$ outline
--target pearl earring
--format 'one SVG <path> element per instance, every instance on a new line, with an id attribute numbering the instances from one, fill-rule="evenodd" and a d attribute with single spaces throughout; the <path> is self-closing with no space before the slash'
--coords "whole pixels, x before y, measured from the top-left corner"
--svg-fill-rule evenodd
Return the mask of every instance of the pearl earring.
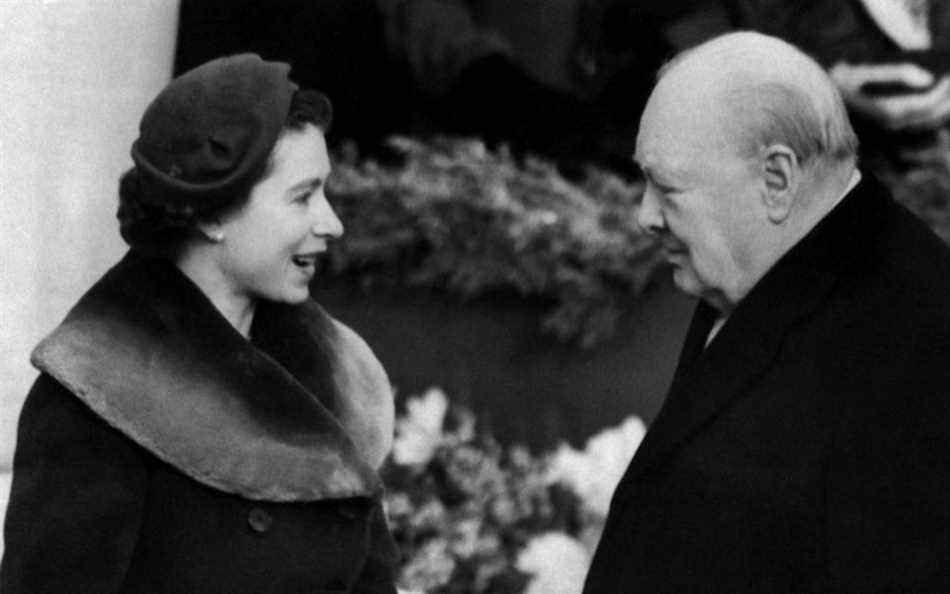
<path id="1" fill-rule="evenodd" d="M 219 243 L 224 240 L 224 232 L 219 230 L 220 231 L 215 231 L 208 233 L 208 237 L 212 242 Z"/>

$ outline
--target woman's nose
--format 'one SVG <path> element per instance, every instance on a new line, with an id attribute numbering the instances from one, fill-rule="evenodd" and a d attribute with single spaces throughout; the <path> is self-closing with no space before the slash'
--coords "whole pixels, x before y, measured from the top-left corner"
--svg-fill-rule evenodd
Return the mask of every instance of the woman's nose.
<path id="1" fill-rule="evenodd" d="M 645 232 L 649 234 L 654 235 L 661 233 L 665 228 L 665 220 L 657 198 L 655 191 L 648 182 L 645 188 L 641 203 L 637 212 L 636 219 L 637 225 Z"/>
<path id="2" fill-rule="evenodd" d="M 339 218 L 325 197 L 321 197 L 321 199 L 316 201 L 313 216 L 314 216 L 312 230 L 314 235 L 338 238 L 342 236 L 344 231 L 343 225 Z"/>

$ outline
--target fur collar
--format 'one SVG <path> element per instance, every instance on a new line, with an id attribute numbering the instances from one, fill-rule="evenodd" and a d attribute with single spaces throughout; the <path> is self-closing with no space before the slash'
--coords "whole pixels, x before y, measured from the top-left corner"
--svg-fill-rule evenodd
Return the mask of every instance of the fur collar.
<path id="1" fill-rule="evenodd" d="M 164 461 L 205 485 L 253 499 L 276 501 L 308 501 L 376 494 L 382 487 L 376 471 L 392 446 L 393 398 L 385 372 L 365 342 L 312 301 L 298 307 L 264 302 L 258 305 L 249 343 L 222 317 L 204 294 L 171 263 L 129 253 L 79 301 L 61 325 L 35 348 L 31 360 L 38 369 L 54 377 L 106 421 Z"/>

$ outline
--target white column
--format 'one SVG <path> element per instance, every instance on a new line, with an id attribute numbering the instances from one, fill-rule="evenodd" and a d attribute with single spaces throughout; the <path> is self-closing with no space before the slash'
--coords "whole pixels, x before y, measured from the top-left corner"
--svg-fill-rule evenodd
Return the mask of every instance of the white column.
<path id="1" fill-rule="evenodd" d="M 60 321 L 70 306 L 124 251 L 115 216 L 118 176 L 131 165 L 128 148 L 137 134 L 138 119 L 151 98 L 165 85 L 171 75 L 179 3 L 174 0 L 0 0 L 0 245 L 0 469 L 9 468 L 15 443 L 16 420 L 24 397 L 36 374 L 27 361 L 31 347 Z"/>

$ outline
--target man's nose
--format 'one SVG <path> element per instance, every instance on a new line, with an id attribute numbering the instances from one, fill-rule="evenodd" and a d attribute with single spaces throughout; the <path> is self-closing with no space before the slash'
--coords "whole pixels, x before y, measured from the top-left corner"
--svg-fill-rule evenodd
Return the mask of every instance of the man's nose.
<path id="1" fill-rule="evenodd" d="M 336 238 L 343 236 L 344 228 L 342 223 L 325 197 L 321 199 L 314 201 L 315 204 L 312 210 L 313 221 L 312 232 L 315 235 Z"/>
<path id="2" fill-rule="evenodd" d="M 636 221 L 638 226 L 645 232 L 649 234 L 654 235 L 661 233 L 665 228 L 665 219 L 657 197 L 655 189 L 648 183 L 645 187 L 641 203 L 637 212 Z"/>

